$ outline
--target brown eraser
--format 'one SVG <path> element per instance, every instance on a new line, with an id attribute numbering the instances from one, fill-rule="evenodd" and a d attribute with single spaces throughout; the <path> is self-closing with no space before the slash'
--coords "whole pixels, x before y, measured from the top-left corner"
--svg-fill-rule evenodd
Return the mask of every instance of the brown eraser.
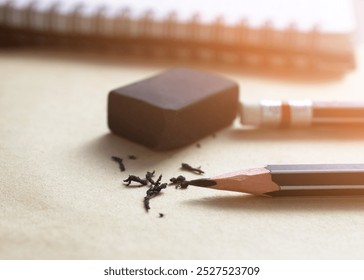
<path id="1" fill-rule="evenodd" d="M 217 75 L 186 68 L 176 68 L 144 80 L 112 90 L 109 94 L 108 101 L 108 124 L 111 131 L 116 134 L 153 149 L 162 150 L 172 149 L 190 144 L 231 124 L 237 114 L 239 94 L 238 85 L 233 81 Z"/>

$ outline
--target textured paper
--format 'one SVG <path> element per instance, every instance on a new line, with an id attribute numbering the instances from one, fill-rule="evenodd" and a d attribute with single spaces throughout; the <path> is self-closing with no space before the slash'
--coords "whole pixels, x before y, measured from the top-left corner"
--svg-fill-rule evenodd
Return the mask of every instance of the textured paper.
<path id="1" fill-rule="evenodd" d="M 163 180 L 181 174 L 191 179 L 200 177 L 178 170 L 182 161 L 201 168 L 210 176 L 246 168 L 262 167 L 267 164 L 312 163 L 351 163 L 364 162 L 364 129 L 337 128 L 333 127 L 304 130 L 242 130 L 237 122 L 231 127 L 200 141 L 200 148 L 194 145 L 171 152 L 155 152 L 110 134 L 106 122 L 106 105 L 108 90 L 139 80 L 165 69 L 169 65 L 83 54 L 48 52 L 37 50 L 0 50 L 0 259 L 272 259 L 355 259 L 364 257 L 364 197 L 298 198 L 268 198 L 192 187 L 180 191 L 171 186 L 151 202 L 151 211 L 146 213 L 141 202 L 147 188 L 127 188 L 121 183 L 129 174 L 144 175 L 147 170 L 163 174 Z M 224 71 L 225 75 L 240 82 L 242 100 L 257 100 L 261 98 L 312 98 L 316 100 L 363 100 L 364 50 L 362 46 L 357 53 L 358 69 L 339 80 L 311 81 L 286 80 L 255 76 L 245 73 Z M 109 158 L 114 155 L 124 158 L 127 169 L 122 175 L 116 163 Z M 127 159 L 128 154 L 138 156 L 136 160 Z"/>

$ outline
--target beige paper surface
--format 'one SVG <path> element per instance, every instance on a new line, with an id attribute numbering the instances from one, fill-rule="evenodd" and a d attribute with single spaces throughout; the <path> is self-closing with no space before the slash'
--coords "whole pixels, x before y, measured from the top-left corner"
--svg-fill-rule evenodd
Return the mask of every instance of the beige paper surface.
<path id="1" fill-rule="evenodd" d="M 0 58 L 0 259 L 287 259 L 342 259 L 364 257 L 364 197 L 344 197 L 268 198 L 192 187 L 180 191 L 171 186 L 151 202 L 151 210 L 147 214 L 141 204 L 147 188 L 127 188 L 121 183 L 129 174 L 144 175 L 146 171 L 156 170 L 157 174 L 163 173 L 164 181 L 181 173 L 190 179 L 199 177 L 178 170 L 182 161 L 195 166 L 201 165 L 207 177 L 226 172 L 278 163 L 351 163 L 364 162 L 364 130 L 332 127 L 304 130 L 243 130 L 237 122 L 232 126 L 200 141 L 201 147 L 191 146 L 174 151 L 155 152 L 110 134 L 106 122 L 106 103 L 109 90 L 144 78 L 165 69 L 166 65 L 118 60 L 85 54 L 75 54 L 36 50 L 1 50 Z M 311 98 L 317 100 L 364 100 L 364 48 L 358 50 L 358 69 L 339 80 L 309 82 L 275 79 L 234 72 L 223 72 L 240 83 L 242 100 L 256 100 L 260 98 Z M 125 158 L 126 172 L 120 173 L 117 164 L 109 158 L 114 155 Z M 127 155 L 137 155 L 137 160 L 128 160 Z"/>

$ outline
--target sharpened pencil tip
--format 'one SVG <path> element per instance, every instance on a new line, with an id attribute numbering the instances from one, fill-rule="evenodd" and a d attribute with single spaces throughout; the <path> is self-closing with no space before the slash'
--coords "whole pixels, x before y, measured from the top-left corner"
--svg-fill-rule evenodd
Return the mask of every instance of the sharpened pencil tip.
<path id="1" fill-rule="evenodd" d="M 211 187 L 217 184 L 214 180 L 208 179 L 194 179 L 196 180 L 192 180 L 188 182 L 188 185 L 203 187 Z"/>

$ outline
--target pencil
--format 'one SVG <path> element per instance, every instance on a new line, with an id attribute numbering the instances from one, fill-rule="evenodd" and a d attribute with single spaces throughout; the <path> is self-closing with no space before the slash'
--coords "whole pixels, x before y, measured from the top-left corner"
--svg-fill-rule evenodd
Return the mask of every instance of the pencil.
<path id="1" fill-rule="evenodd" d="M 290 100 L 286 101 L 278 100 L 262 100 L 257 103 L 247 103 L 245 102 L 240 105 L 240 120 L 242 125 L 258 126 L 275 128 L 282 127 L 295 127 L 315 125 L 326 125 L 333 124 L 337 125 L 342 124 L 364 124 L 364 102 L 332 102 L 322 101 L 300 100 Z"/>
<path id="2" fill-rule="evenodd" d="M 303 164 L 299 165 L 271 165 L 261 168 L 247 169 L 218 176 L 205 179 L 200 179 L 189 181 L 189 185 L 214 189 L 221 190 L 240 192 L 257 195 L 270 196 L 280 196 L 331 195 L 364 195 L 364 164 Z"/>

